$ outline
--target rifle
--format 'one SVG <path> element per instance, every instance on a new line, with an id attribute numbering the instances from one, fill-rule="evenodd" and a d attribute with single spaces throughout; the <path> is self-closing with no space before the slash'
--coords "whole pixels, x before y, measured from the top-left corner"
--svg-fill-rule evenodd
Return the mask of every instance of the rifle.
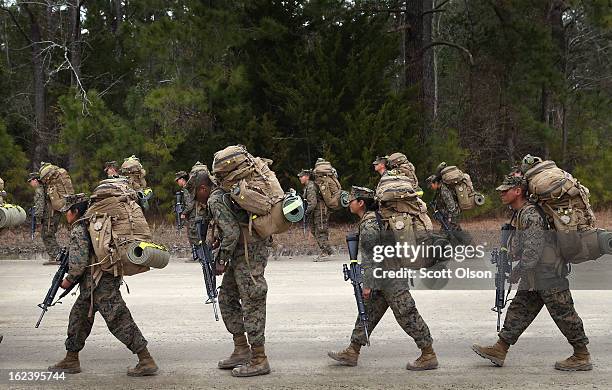
<path id="1" fill-rule="evenodd" d="M 204 281 L 206 292 L 208 299 L 204 302 L 208 304 L 212 303 L 214 312 L 215 320 L 219 321 L 217 309 L 218 291 L 216 287 L 215 262 L 211 248 L 205 243 L 206 239 L 208 227 L 208 220 L 200 219 L 196 222 L 197 235 L 198 235 L 200 241 L 192 246 L 192 253 L 193 259 L 199 262 L 202 266 Z"/>
<path id="2" fill-rule="evenodd" d="M 31 218 L 31 239 L 33 242 L 35 238 L 36 226 L 36 214 L 35 216 L 36 211 L 36 207 L 34 206 L 33 206 L 28 210 Z"/>
<path id="3" fill-rule="evenodd" d="M 59 289 L 65 274 L 68 272 L 69 266 L 69 250 L 64 246 L 56 258 L 56 261 L 60 263 L 59 267 L 54 276 L 50 287 L 42 303 L 37 306 L 43 310 L 34 328 L 38 328 L 43 318 L 49 307 L 53 306 L 58 303 L 61 303 L 60 300 L 71 292 L 76 283 L 72 285 L 61 294 L 58 299 L 54 302 L 55 297 Z"/>
<path id="4" fill-rule="evenodd" d="M 491 263 L 497 267 L 495 279 L 496 294 L 495 301 L 495 305 L 491 310 L 497 313 L 497 330 L 499 333 L 501 326 L 501 313 L 509 301 L 508 297 L 511 291 L 512 285 L 508 282 L 508 288 L 506 293 L 505 286 L 512 272 L 512 262 L 508 252 L 508 243 L 513 231 L 517 229 L 509 223 L 502 225 L 501 232 L 500 249 L 494 248 L 491 254 Z"/>
<path id="5" fill-rule="evenodd" d="M 184 211 L 184 205 L 183 192 L 178 190 L 175 194 L 175 204 L 174 209 L 176 216 L 176 226 L 178 231 L 180 231 L 183 227 L 183 222 L 181 216 Z"/>
<path id="6" fill-rule="evenodd" d="M 307 234 L 307 217 L 306 212 L 308 204 L 306 199 L 303 199 L 303 207 L 304 211 L 303 222 L 303 236 L 305 237 Z"/>
<path id="7" fill-rule="evenodd" d="M 346 264 L 343 264 L 343 270 L 344 280 L 346 281 L 350 280 L 353 287 L 355 297 L 357 306 L 359 319 L 364 329 L 367 344 L 369 347 L 368 316 L 363 299 L 362 278 L 363 270 L 357 260 L 359 236 L 355 233 L 346 235 L 346 240 L 348 248 L 350 260 L 350 266 Z"/>

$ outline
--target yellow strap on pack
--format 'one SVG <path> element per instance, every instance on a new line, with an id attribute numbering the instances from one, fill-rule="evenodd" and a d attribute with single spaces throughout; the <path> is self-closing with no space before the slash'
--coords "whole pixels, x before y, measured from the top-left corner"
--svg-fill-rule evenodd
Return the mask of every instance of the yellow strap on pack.
<path id="1" fill-rule="evenodd" d="M 166 248 L 163 246 L 158 244 L 145 242 L 140 242 L 138 246 L 143 250 L 149 247 L 157 249 L 164 251 L 166 251 Z"/>
<path id="2" fill-rule="evenodd" d="M 15 205 L 14 205 L 6 203 L 0 206 L 0 207 L 7 208 L 7 209 L 10 208 L 16 208 L 19 206 Z"/>

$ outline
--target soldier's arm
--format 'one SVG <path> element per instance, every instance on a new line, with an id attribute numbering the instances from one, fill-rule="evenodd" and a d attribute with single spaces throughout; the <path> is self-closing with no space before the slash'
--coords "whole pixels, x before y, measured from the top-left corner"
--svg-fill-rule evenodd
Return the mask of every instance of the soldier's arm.
<path id="1" fill-rule="evenodd" d="M 379 231 L 375 220 L 371 220 L 366 222 L 360 227 L 359 236 L 361 256 L 361 265 L 364 271 L 363 278 L 363 288 L 373 288 L 374 282 L 373 271 L 377 264 L 374 260 L 374 247 L 380 243 Z"/>
<path id="2" fill-rule="evenodd" d="M 89 235 L 85 227 L 82 223 L 76 223 L 72 228 L 70 236 L 69 251 L 69 270 L 66 279 L 72 283 L 77 283 L 86 270 L 89 264 L 90 252 L 90 242 Z"/>
<path id="3" fill-rule="evenodd" d="M 195 202 L 193 198 L 189 192 L 185 189 L 184 188 L 183 193 L 184 210 L 182 214 L 183 215 L 187 217 L 192 213 L 195 205 Z"/>
<path id="4" fill-rule="evenodd" d="M 445 206 L 446 211 L 450 218 L 455 218 L 459 216 L 460 210 L 456 200 L 451 190 L 446 185 L 442 185 L 440 189 L 440 197 Z"/>
<path id="5" fill-rule="evenodd" d="M 208 208 L 218 231 L 219 231 L 219 238 L 220 242 L 218 258 L 226 263 L 230 262 L 236 247 L 239 243 L 240 237 L 240 227 L 236 218 L 228 207 L 228 206 L 220 202 L 215 201 L 208 204 Z"/>
<path id="6" fill-rule="evenodd" d="M 309 182 L 309 183 L 306 190 L 306 194 L 307 206 L 306 215 L 310 215 L 313 212 L 317 205 L 317 190 L 318 190 L 315 184 L 311 182 Z"/>
<path id="7" fill-rule="evenodd" d="M 41 217 L 42 219 L 46 204 L 45 203 L 45 197 L 44 190 L 42 186 L 40 186 L 35 190 L 34 199 L 34 207 L 36 208 L 35 215 L 39 220 Z"/>
<path id="8" fill-rule="evenodd" d="M 538 212 L 533 208 L 524 211 L 520 216 L 523 229 L 521 233 L 522 239 L 521 245 L 522 249 L 521 257 L 519 263 L 520 271 L 526 271 L 533 270 L 536 266 L 540 259 L 544 248 L 545 240 L 544 222 Z"/>

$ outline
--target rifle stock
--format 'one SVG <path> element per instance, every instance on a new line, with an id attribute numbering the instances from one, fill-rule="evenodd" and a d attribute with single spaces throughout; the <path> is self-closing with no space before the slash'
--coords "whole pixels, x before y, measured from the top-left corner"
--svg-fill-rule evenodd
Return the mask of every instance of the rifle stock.
<path id="1" fill-rule="evenodd" d="M 48 291 L 42 303 L 37 306 L 43 310 L 34 328 L 38 328 L 43 318 L 49 307 L 53 306 L 58 303 L 62 303 L 59 301 L 68 294 L 74 287 L 76 283 L 62 293 L 56 301 L 55 297 L 60 287 L 65 274 L 68 272 L 69 266 L 69 250 L 64 246 L 56 258 L 56 259 L 60 264 L 52 280 L 51 286 Z"/>

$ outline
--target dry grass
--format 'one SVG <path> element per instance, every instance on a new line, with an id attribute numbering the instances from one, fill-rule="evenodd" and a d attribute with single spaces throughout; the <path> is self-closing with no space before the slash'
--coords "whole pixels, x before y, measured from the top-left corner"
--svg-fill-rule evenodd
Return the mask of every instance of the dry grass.
<path id="1" fill-rule="evenodd" d="M 28 254 L 44 252 L 44 247 L 38 230 L 34 241 L 31 241 L 29 227 L 23 226 L 16 229 L 4 229 L 0 231 L 0 255 Z M 275 244 L 274 249 L 275 254 L 283 256 L 313 255 L 318 253 L 316 243 L 309 231 L 305 236 L 301 225 L 296 225 L 286 232 L 275 236 L 274 240 Z M 162 224 L 152 226 L 154 241 L 167 246 L 172 253 L 180 257 L 190 257 L 191 253 L 186 234 L 186 229 L 183 229 L 179 235 L 173 225 Z M 502 217 L 497 218 L 487 218 L 465 221 L 461 224 L 466 230 L 479 233 L 477 239 L 495 243 L 501 225 L 508 220 Z M 345 240 L 346 234 L 357 229 L 356 224 L 331 224 L 330 229 L 330 244 L 336 253 L 345 253 Z M 612 208 L 596 212 L 598 227 L 612 229 Z M 58 242 L 62 245 L 68 244 L 68 231 L 67 226 L 61 225 L 58 232 Z"/>

